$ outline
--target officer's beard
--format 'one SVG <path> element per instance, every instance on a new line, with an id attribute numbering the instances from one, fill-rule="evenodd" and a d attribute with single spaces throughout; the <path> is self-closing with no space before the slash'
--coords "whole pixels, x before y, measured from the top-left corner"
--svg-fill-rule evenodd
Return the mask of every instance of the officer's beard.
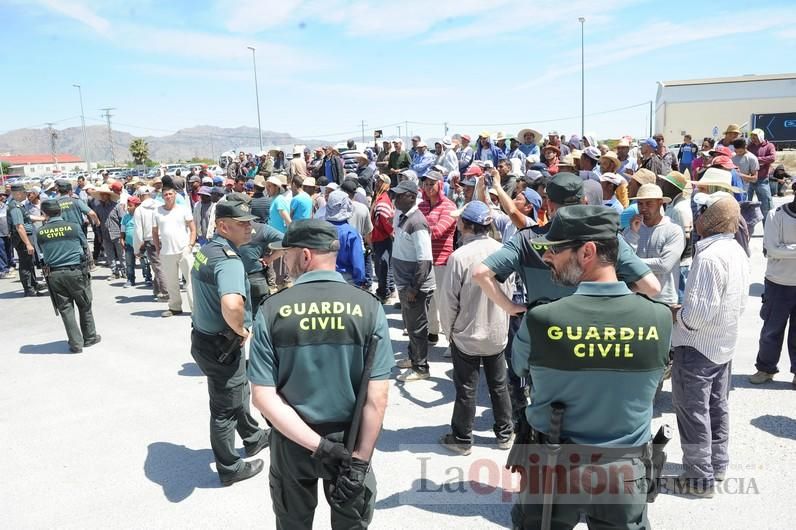
<path id="1" fill-rule="evenodd" d="M 556 283 L 565 286 L 575 286 L 579 284 L 583 274 L 583 269 L 578 265 L 577 257 L 574 253 L 565 264 L 558 270 L 550 263 L 552 279 Z"/>

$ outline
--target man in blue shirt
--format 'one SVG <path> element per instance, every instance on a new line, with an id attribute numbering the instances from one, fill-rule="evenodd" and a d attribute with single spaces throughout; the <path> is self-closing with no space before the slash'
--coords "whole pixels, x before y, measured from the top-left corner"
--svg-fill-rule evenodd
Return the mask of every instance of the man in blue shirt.
<path id="1" fill-rule="evenodd" d="M 336 269 L 348 282 L 358 287 L 363 287 L 366 283 L 364 253 L 361 235 L 357 231 L 348 221 L 353 216 L 353 206 L 351 200 L 346 192 L 337 189 L 330 194 L 327 201 L 325 219 L 337 228 L 340 247 L 337 254 Z"/>
<path id="2" fill-rule="evenodd" d="M 290 205 L 290 217 L 292 221 L 312 218 L 312 198 L 303 190 L 303 177 L 296 175 L 291 180 L 291 188 L 293 196 Z"/>
<path id="3" fill-rule="evenodd" d="M 693 143 L 692 138 L 690 134 L 686 134 L 684 137 L 683 142 L 679 150 L 679 172 L 684 173 L 686 169 L 690 170 L 691 166 L 699 151 L 699 147 Z"/>
<path id="4" fill-rule="evenodd" d="M 429 171 L 436 161 L 436 156 L 427 150 L 427 145 L 425 142 L 419 141 L 415 147 L 415 153 L 412 157 L 411 169 L 415 171 L 421 178 Z"/>

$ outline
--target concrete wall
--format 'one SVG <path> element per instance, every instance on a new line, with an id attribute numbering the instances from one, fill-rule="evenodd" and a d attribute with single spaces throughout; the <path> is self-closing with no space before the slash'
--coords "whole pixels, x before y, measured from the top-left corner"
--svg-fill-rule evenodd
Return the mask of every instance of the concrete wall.
<path id="1" fill-rule="evenodd" d="M 709 101 L 671 102 L 665 101 L 658 104 L 655 115 L 655 132 L 663 134 L 667 142 L 675 143 L 681 141 L 683 131 L 690 133 L 697 144 L 704 137 L 711 137 L 713 127 L 718 125 L 720 137 L 728 124 L 734 123 L 740 125 L 749 122 L 751 114 L 785 112 L 796 112 L 796 91 L 793 96 L 759 99 L 748 98 L 744 99 L 728 99 Z"/>

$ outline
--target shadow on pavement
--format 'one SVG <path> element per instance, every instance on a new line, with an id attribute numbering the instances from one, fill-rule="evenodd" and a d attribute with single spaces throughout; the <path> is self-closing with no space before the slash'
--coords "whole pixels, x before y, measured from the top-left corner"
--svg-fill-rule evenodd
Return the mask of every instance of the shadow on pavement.
<path id="1" fill-rule="evenodd" d="M 451 457 L 457 455 L 438 443 L 443 434 L 450 432 L 450 425 L 440 425 L 420 426 L 394 430 L 384 429 L 379 438 L 377 446 L 380 451 L 389 452 L 431 453 Z M 494 437 L 487 437 L 474 434 L 473 439 L 474 446 L 493 447 L 497 445 Z"/>
<path id="2" fill-rule="evenodd" d="M 430 377 L 427 381 L 409 382 L 409 383 L 398 381 L 395 384 L 399 391 L 402 397 L 419 406 L 425 408 L 432 408 L 436 406 L 452 402 L 455 397 L 455 390 L 454 386 L 450 381 L 436 377 Z M 419 387 L 421 385 L 427 384 L 428 380 L 434 382 L 433 389 L 437 390 L 442 395 L 437 399 L 430 402 L 423 401 L 411 394 L 410 391 L 413 386 Z"/>
<path id="3" fill-rule="evenodd" d="M 749 380 L 750 374 L 736 374 L 731 376 L 731 388 L 738 388 L 762 390 L 788 390 L 792 391 L 794 387 L 790 381 L 772 381 L 762 384 L 752 384 Z M 786 376 L 789 377 L 790 373 Z"/>
<path id="4" fill-rule="evenodd" d="M 161 315 L 166 309 L 151 310 L 147 310 L 132 312 L 130 316 L 137 316 L 153 318 L 162 318 Z"/>
<path id="5" fill-rule="evenodd" d="M 756 297 L 761 297 L 764 291 L 764 285 L 758 282 L 756 283 L 750 283 L 748 295 Z"/>
<path id="6" fill-rule="evenodd" d="M 61 340 L 59 341 L 55 341 L 43 344 L 29 344 L 21 346 L 19 353 L 22 354 L 40 354 L 44 355 L 55 354 L 75 355 L 69 351 L 69 347 L 66 340 Z"/>
<path id="7" fill-rule="evenodd" d="M 177 503 L 182 501 L 191 495 L 196 488 L 218 488 L 222 487 L 217 474 L 211 469 L 210 465 L 214 460 L 211 449 L 204 449 L 194 450 L 187 447 L 166 442 L 155 442 L 148 446 L 147 456 L 144 465 L 144 471 L 147 478 L 162 487 L 164 495 L 170 502 Z"/>
<path id="8" fill-rule="evenodd" d="M 454 480 L 440 484 L 428 479 L 418 479 L 413 482 L 412 488 L 377 501 L 376 510 L 396 508 L 405 505 L 435 513 L 473 518 L 460 527 L 478 527 L 477 521 L 481 519 L 505 527 L 511 523 L 511 509 L 513 502 L 513 495 L 500 487 L 473 481 Z"/>
<path id="9" fill-rule="evenodd" d="M 781 438 L 796 440 L 796 420 L 789 417 L 778 415 L 764 415 L 753 419 L 749 422 L 754 426 L 768 433 Z"/>
<path id="10" fill-rule="evenodd" d="M 12 291 L 1 293 L 0 294 L 0 299 L 10 299 L 23 298 L 24 294 L 22 290 L 18 290 L 20 291 Z"/>
<path id="11" fill-rule="evenodd" d="M 196 363 L 191 362 L 187 363 L 183 363 L 182 368 L 178 371 L 178 375 L 183 376 L 191 377 L 204 375 L 201 370 Z"/>
<path id="12" fill-rule="evenodd" d="M 144 302 L 153 301 L 154 297 L 150 295 L 127 296 L 121 295 L 116 295 L 116 303 L 123 304 Z"/>

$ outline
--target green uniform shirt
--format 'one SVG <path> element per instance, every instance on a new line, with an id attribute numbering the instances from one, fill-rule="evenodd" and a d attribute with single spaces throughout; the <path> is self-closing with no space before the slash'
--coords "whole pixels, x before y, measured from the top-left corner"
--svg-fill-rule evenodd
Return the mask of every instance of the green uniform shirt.
<path id="1" fill-rule="evenodd" d="M 88 215 L 90 210 L 86 203 L 80 199 L 67 196 L 60 196 L 57 200 L 61 209 L 61 217 L 65 220 L 82 226 L 83 222 L 83 215 Z"/>
<path id="2" fill-rule="evenodd" d="M 215 335 L 228 327 L 221 312 L 221 298 L 227 294 L 238 294 L 245 299 L 245 309 L 244 326 L 251 327 L 251 304 L 248 297 L 249 285 L 242 261 L 235 247 L 220 235 L 217 234 L 197 252 L 191 275 L 194 303 L 192 314 L 192 324 L 197 330 L 208 335 Z"/>
<path id="3" fill-rule="evenodd" d="M 79 265 L 84 255 L 84 250 L 87 244 L 84 234 L 80 225 L 65 221 L 60 215 L 49 218 L 37 232 L 37 240 L 42 253 L 45 264 L 52 268 Z"/>
<path id="4" fill-rule="evenodd" d="M 559 285 L 553 282 L 550 269 L 542 260 L 545 247 L 531 244 L 531 240 L 536 234 L 544 231 L 535 231 L 530 228 L 521 230 L 510 239 L 502 248 L 485 259 L 482 263 L 495 273 L 496 280 L 502 283 L 513 273 L 518 273 L 527 291 L 527 301 L 531 303 L 542 298 L 556 299 L 568 296 L 575 292 L 576 287 Z M 618 279 L 631 286 L 651 271 L 648 266 L 641 261 L 630 246 L 619 236 L 619 251 L 616 266 Z"/>
<path id="5" fill-rule="evenodd" d="M 404 169 L 409 168 L 411 164 L 411 160 L 409 155 L 406 151 L 402 151 L 399 153 L 394 151 L 389 155 L 388 164 L 388 168 L 393 169 Z"/>
<path id="6" fill-rule="evenodd" d="M 667 306 L 631 292 L 624 283 L 582 282 L 573 295 L 554 302 L 535 306 L 526 313 L 527 324 L 521 325 L 514 339 L 512 366 L 519 377 L 531 375 L 533 382 L 531 389 L 531 404 L 525 409 L 528 422 L 538 431 L 549 432 L 551 403 L 558 401 L 566 405 L 562 423 L 562 437 L 573 443 L 603 446 L 638 446 L 650 440 L 654 396 L 668 359 L 672 322 L 670 310 Z"/>
<path id="7" fill-rule="evenodd" d="M 29 235 L 33 235 L 33 224 L 27 212 L 22 205 L 13 199 L 8 200 L 8 210 L 7 212 L 9 231 L 13 238 L 17 238 L 17 232 L 16 227 L 23 224 L 25 232 Z"/>
<path id="8" fill-rule="evenodd" d="M 364 364 L 364 353 L 371 336 L 375 334 L 378 339 L 370 380 L 387 380 L 394 365 L 394 357 L 387 320 L 380 302 L 370 294 L 347 284 L 341 275 L 334 271 L 312 271 L 304 274 L 289 288 L 267 298 L 261 306 L 254 328 L 250 348 L 248 374 L 251 383 L 262 386 L 275 386 L 279 393 L 308 424 L 351 421 Z"/>
<path id="9" fill-rule="evenodd" d="M 244 245 L 239 248 L 239 255 L 243 262 L 246 273 L 258 272 L 263 270 L 263 266 L 260 260 L 265 254 L 269 244 L 282 241 L 284 234 L 269 225 L 252 222 L 252 238 L 250 242 Z"/>

